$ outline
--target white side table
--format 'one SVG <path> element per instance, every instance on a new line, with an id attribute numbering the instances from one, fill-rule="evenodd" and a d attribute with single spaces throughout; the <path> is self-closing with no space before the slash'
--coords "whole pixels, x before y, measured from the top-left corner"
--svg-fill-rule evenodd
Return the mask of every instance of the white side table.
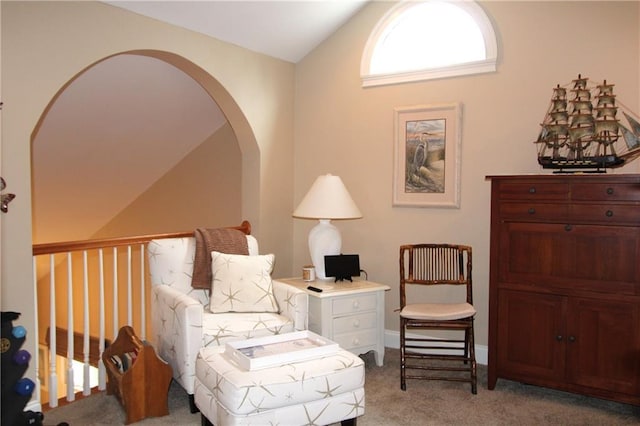
<path id="1" fill-rule="evenodd" d="M 338 282 L 318 280 L 310 282 L 304 281 L 300 278 L 277 279 L 306 291 L 309 295 L 309 330 L 310 330 L 338 343 L 341 347 L 357 355 L 365 353 L 371 350 L 375 351 L 375 361 L 378 366 L 383 366 L 384 354 L 384 292 L 390 290 L 390 286 L 355 278 L 353 282 L 345 281 Z M 322 289 L 322 293 L 306 289 L 309 285 Z"/>

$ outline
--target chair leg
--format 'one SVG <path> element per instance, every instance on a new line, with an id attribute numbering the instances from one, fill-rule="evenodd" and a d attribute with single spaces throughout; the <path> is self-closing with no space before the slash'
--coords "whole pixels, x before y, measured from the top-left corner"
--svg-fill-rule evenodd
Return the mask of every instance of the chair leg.
<path id="1" fill-rule="evenodd" d="M 405 334 L 406 324 L 404 319 L 400 317 L 400 360 L 401 390 L 406 392 L 406 369 L 405 348 Z"/>
<path id="2" fill-rule="evenodd" d="M 464 340 L 468 340 L 469 351 L 469 355 L 471 360 L 471 386 L 472 394 L 477 394 L 477 367 L 475 355 L 474 330 L 473 320 L 472 320 L 470 329 L 467 330 L 469 338 Z"/>
<path id="3" fill-rule="evenodd" d="M 188 394 L 189 405 L 190 411 L 192 414 L 196 413 L 200 411 L 196 405 L 195 402 L 194 395 L 192 394 Z"/>
<path id="4" fill-rule="evenodd" d="M 201 415 L 201 426 L 214 426 L 212 422 L 202 414 Z"/>
<path id="5" fill-rule="evenodd" d="M 469 351 L 470 343 L 469 345 L 470 340 L 469 335 L 469 328 L 465 329 L 464 348 L 464 355 L 465 361 L 464 359 L 464 364 L 466 364 L 468 363 L 467 359 L 470 353 Z"/>

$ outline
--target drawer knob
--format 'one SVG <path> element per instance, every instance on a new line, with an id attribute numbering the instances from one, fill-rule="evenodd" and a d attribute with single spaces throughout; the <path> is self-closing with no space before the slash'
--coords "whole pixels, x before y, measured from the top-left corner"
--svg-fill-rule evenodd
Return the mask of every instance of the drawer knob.
<path id="1" fill-rule="evenodd" d="M 359 320 L 355 320 L 353 323 L 353 325 L 355 328 L 359 328 L 360 324 Z"/>
<path id="2" fill-rule="evenodd" d="M 535 214 L 536 210 L 535 212 L 535 208 L 529 208 L 528 211 L 529 214 L 531 215 Z"/>
<path id="3" fill-rule="evenodd" d="M 572 343 L 576 341 L 576 337 L 574 336 L 569 336 L 568 340 Z"/>
<path id="4" fill-rule="evenodd" d="M 536 193 L 536 188 L 534 187 L 530 187 L 529 189 L 529 193 L 533 194 Z"/>
<path id="5" fill-rule="evenodd" d="M 558 335 L 554 338 L 558 341 L 562 341 L 563 340 L 563 336 L 562 335 Z"/>
<path id="6" fill-rule="evenodd" d="M 608 189 L 607 187 L 606 193 L 609 195 L 613 195 L 614 191 L 614 189 L 610 187 Z"/>
<path id="7" fill-rule="evenodd" d="M 353 344 L 355 345 L 359 345 L 360 343 L 359 339 L 358 338 L 354 338 L 353 340 Z"/>
<path id="8" fill-rule="evenodd" d="M 359 307 L 360 306 L 358 301 L 354 301 L 353 303 L 353 307 L 354 309 L 358 309 Z"/>
<path id="9" fill-rule="evenodd" d="M 567 232 L 572 230 L 573 229 L 572 226 L 573 225 L 567 224 L 564 228 Z"/>
<path id="10" fill-rule="evenodd" d="M 606 213 L 605 213 L 607 217 L 612 217 L 613 215 L 613 211 L 611 210 L 607 210 Z"/>

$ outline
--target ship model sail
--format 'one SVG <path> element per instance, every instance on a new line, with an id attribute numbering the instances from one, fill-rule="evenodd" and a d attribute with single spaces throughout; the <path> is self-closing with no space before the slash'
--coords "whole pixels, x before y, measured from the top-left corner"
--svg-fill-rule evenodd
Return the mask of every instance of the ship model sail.
<path id="1" fill-rule="evenodd" d="M 640 123 L 631 113 L 618 105 L 613 89 L 614 85 L 606 82 L 591 86 L 588 79 L 580 76 L 567 86 L 557 85 L 553 90 L 551 102 L 541 126 L 541 131 L 535 143 L 539 144 L 538 161 L 542 167 L 562 171 L 590 170 L 600 172 L 626 164 L 640 156 Z M 620 109 L 626 125 L 617 117 Z"/>

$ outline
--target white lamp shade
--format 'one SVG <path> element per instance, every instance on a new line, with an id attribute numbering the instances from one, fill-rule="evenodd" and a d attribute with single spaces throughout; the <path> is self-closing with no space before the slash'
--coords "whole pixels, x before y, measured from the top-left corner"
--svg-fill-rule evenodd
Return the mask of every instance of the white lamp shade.
<path id="1" fill-rule="evenodd" d="M 329 174 L 319 176 L 301 202 L 293 212 L 293 216 L 298 218 L 319 219 L 352 219 L 361 218 L 362 215 L 339 176 Z"/>
<path id="2" fill-rule="evenodd" d="M 324 264 L 324 256 L 340 254 L 342 241 L 339 230 L 329 221 L 333 219 L 352 219 L 361 218 L 362 215 L 339 176 L 328 174 L 318 177 L 308 192 L 293 213 L 293 217 L 312 219 L 319 219 L 319 223 L 309 232 L 309 247 L 311 258 L 315 268 L 317 279 L 327 279 Z"/>

